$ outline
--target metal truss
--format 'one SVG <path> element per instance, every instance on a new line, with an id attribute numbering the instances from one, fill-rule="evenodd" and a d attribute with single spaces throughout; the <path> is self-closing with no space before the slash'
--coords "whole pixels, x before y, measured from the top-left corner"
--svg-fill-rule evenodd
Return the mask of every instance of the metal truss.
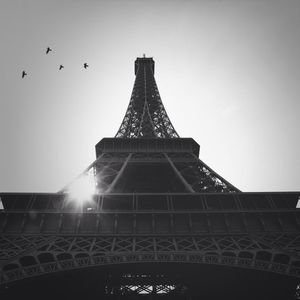
<path id="1" fill-rule="evenodd" d="M 161 296 L 169 294 L 173 299 L 189 299 L 188 295 L 189 291 L 188 287 L 182 283 L 178 276 L 172 276 L 165 274 L 141 274 L 133 273 L 135 274 L 128 273 L 130 274 L 111 275 L 109 281 L 105 287 L 105 295 L 117 295 L 115 296 L 123 295 L 131 297 L 135 297 L 137 295 L 147 295 L 151 294 L 151 296 L 156 295 Z"/>
<path id="2" fill-rule="evenodd" d="M 47 209 L 36 211 L 34 205 L 26 210 L 11 210 L 0 214 L 0 235 L 4 237 L 0 242 L 6 243 L 6 235 L 57 235 L 113 235 L 124 235 L 128 234 L 153 235 L 199 235 L 208 234 L 212 235 L 225 234 L 239 234 L 247 232 L 252 234 L 265 233 L 269 236 L 268 242 L 273 244 L 280 243 L 286 246 L 300 241 L 288 241 L 280 238 L 282 233 L 294 235 L 299 232 L 300 213 L 290 210 L 281 210 L 274 208 L 266 210 L 242 210 L 237 206 L 227 209 L 220 206 L 214 207 L 210 205 L 222 205 L 218 201 L 219 195 L 210 198 L 189 196 L 164 196 L 147 194 L 142 196 L 104 196 L 97 201 L 85 204 L 85 208 L 78 209 L 70 207 L 65 203 L 56 210 Z M 17 249 L 15 245 L 11 244 L 11 251 Z M 231 199 L 221 198 L 224 202 Z M 238 199 L 232 205 L 238 205 Z M 182 209 L 183 201 L 186 207 Z M 44 240 L 38 236 L 37 240 Z"/>
<path id="3" fill-rule="evenodd" d="M 12 258 L 15 260 L 18 257 L 24 255 L 33 251 L 38 247 L 43 245 L 44 243 L 48 243 L 49 241 L 49 237 L 43 236 L 33 236 L 29 237 L 23 236 L 12 236 L 8 237 L 4 236 L 1 236 L 0 245 L 0 266 L 9 263 Z"/>
<path id="4" fill-rule="evenodd" d="M 235 192 L 240 192 L 239 190 L 219 175 L 198 158 L 194 154 L 190 153 L 185 153 L 187 154 L 181 156 L 177 154 L 169 155 L 170 158 L 173 162 L 175 167 L 189 185 L 194 192 L 224 192 L 228 193 Z"/>
<path id="5" fill-rule="evenodd" d="M 271 244 L 267 241 L 272 240 L 272 234 L 244 235 L 192 236 L 151 236 L 147 237 L 139 236 L 108 237 L 100 236 L 95 237 L 83 236 L 53 236 L 49 237 L 23 236 L 6 236 L 1 241 L 1 255 L 9 264 L 4 265 L 1 272 L 1 283 L 44 274 L 72 269 L 113 264 L 148 262 L 197 263 L 223 265 L 267 271 L 293 276 L 300 277 L 300 260 L 299 256 L 300 250 L 299 242 L 300 238 L 299 234 L 282 234 L 277 237 L 277 244 Z M 19 250 L 11 252 L 12 247 Z M 285 246 L 283 241 L 289 241 Z"/>
<path id="6" fill-rule="evenodd" d="M 174 172 L 174 177 L 177 177 L 185 187 L 187 191 L 191 193 L 200 192 L 226 192 L 224 193 L 240 192 L 239 190 L 215 172 L 193 154 L 191 153 L 157 153 L 141 152 L 127 153 L 123 152 L 117 153 L 109 152 L 111 153 L 104 153 L 99 157 L 75 180 L 61 191 L 68 193 L 68 189 L 78 180 L 86 176 L 92 182 L 96 189 L 97 193 L 108 193 L 112 192 L 117 182 L 122 176 L 125 169 L 129 163 L 166 163 L 171 166 Z"/>
<path id="7" fill-rule="evenodd" d="M 116 293 L 127 294 L 168 294 L 175 290 L 176 286 L 174 285 L 148 285 L 142 284 L 144 285 L 121 285 L 116 292 L 116 290 L 112 290 L 112 294 L 118 292 Z"/>
<path id="8" fill-rule="evenodd" d="M 122 174 L 127 164 L 130 159 L 132 154 L 128 153 L 104 153 L 99 157 L 83 172 L 74 180 L 60 191 L 62 193 L 67 193 L 71 190 L 73 185 L 76 185 L 81 179 L 88 180 L 95 189 L 94 193 L 110 192 L 119 178 Z"/>
<path id="9" fill-rule="evenodd" d="M 154 77 L 152 65 L 155 62 L 150 58 L 138 58 L 137 60 L 138 68 L 131 98 L 125 116 L 115 137 L 118 138 L 178 138 L 179 136 L 173 126 L 168 116 L 161 100 L 160 96 Z"/>
<path id="10" fill-rule="evenodd" d="M 66 199 L 68 195 L 63 193 L 6 193 L 0 194 L 0 196 L 6 208 L 5 210 L 0 211 L 0 232 L 5 228 L 8 220 L 13 213 L 23 214 L 24 221 L 15 223 L 13 227 L 18 229 L 20 233 L 29 220 L 37 219 L 33 216 L 41 217 L 42 213 L 46 215 L 50 213 L 74 213 L 79 212 L 86 213 L 91 212 L 104 213 L 138 213 L 136 212 L 153 213 L 174 212 L 184 214 L 197 214 L 228 213 L 224 222 L 230 226 L 230 219 L 232 215 L 238 213 L 237 219 L 245 219 L 240 222 L 242 226 L 242 230 L 246 230 L 247 224 L 251 227 L 255 226 L 258 230 L 268 230 L 268 228 L 279 229 L 285 231 L 298 231 L 300 227 L 300 223 L 299 210 L 295 208 L 298 201 L 299 193 L 295 192 L 281 192 L 259 193 L 248 192 L 240 193 L 226 193 L 222 192 L 218 193 L 175 193 L 170 192 L 166 193 L 102 193 L 92 196 L 90 200 L 81 207 L 76 209 L 72 206 L 72 202 L 67 203 Z M 256 218 L 248 221 L 248 216 L 254 213 L 258 213 Z M 45 222 L 44 217 L 40 221 Z M 43 228 L 42 224 L 37 225 Z M 87 208 L 93 208 L 89 211 Z"/>

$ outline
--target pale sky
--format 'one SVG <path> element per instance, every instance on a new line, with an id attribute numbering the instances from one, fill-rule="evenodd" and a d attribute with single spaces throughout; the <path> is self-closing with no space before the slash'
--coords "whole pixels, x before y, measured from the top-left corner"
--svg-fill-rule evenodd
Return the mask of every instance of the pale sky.
<path id="1" fill-rule="evenodd" d="M 134 81 L 134 60 L 143 53 L 154 58 L 156 65 L 155 75 L 161 97 L 174 127 L 181 137 L 193 137 L 200 145 L 200 158 L 219 174 L 242 191 L 300 191 L 300 185 L 300 1 L 252 0 L 163 1 L 123 0 L 118 1 L 82 0 L 0 0 L 0 143 L 0 192 L 56 192 L 82 172 L 95 158 L 94 145 L 104 137 L 113 137 L 118 130 L 128 105 Z M 47 45 L 54 49 L 50 54 L 45 54 Z M 29 74 L 21 80 L 21 73 L 24 69 Z M 86 61 L 90 66 L 86 71 L 82 68 Z M 57 71 L 60 64 L 66 67 L 61 71 Z"/>

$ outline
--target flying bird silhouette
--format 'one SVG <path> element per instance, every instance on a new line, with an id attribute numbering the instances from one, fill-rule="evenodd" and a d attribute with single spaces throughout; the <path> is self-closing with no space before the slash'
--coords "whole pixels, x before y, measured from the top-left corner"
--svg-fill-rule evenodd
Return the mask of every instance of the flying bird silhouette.
<path id="1" fill-rule="evenodd" d="M 64 67 L 65 66 L 61 65 L 59 66 L 59 70 L 63 69 Z"/>
<path id="2" fill-rule="evenodd" d="M 84 67 L 86 70 L 89 66 L 87 63 L 84 63 Z"/>
<path id="3" fill-rule="evenodd" d="M 46 55 L 47 54 L 51 51 L 53 50 L 49 47 L 47 47 L 46 51 Z"/>
<path id="4" fill-rule="evenodd" d="M 22 80 L 27 74 L 24 70 L 22 73 Z"/>

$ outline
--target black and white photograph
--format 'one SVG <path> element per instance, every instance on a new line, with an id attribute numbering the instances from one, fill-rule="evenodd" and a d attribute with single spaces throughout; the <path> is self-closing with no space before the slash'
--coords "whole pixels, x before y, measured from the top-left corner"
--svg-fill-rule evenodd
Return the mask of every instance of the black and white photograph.
<path id="1" fill-rule="evenodd" d="M 0 0 L 0 300 L 38 299 L 169 300 L 300 300 L 300 0 L 5 0 Z"/>

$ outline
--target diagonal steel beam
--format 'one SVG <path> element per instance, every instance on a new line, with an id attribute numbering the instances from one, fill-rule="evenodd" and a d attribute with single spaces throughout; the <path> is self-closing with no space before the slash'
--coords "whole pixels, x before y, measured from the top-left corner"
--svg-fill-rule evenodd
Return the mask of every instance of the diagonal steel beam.
<path id="1" fill-rule="evenodd" d="M 111 183 L 109 187 L 105 192 L 106 193 L 110 193 L 115 186 L 121 176 L 122 176 L 127 165 L 132 156 L 132 153 L 130 153 L 127 157 L 125 161 L 122 166 L 117 175 L 114 179 L 112 183 Z"/>
<path id="2" fill-rule="evenodd" d="M 194 193 L 195 193 L 195 192 L 191 186 L 187 182 L 175 166 L 174 164 L 167 154 L 168 153 L 164 153 L 164 155 L 168 161 L 175 173 L 179 178 L 189 192 Z"/>

